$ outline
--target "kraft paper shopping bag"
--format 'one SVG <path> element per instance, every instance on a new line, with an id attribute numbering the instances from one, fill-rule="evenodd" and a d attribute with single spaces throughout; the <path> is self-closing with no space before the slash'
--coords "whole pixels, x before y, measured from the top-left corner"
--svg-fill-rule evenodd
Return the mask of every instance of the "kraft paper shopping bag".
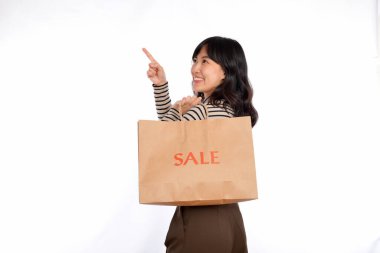
<path id="1" fill-rule="evenodd" d="M 172 205 L 208 205 L 223 204 L 258 199 L 252 132 L 250 117 L 237 117 L 235 118 L 221 118 L 193 121 L 175 121 L 171 122 L 144 120 L 138 121 L 138 147 L 139 169 L 139 193 L 140 203 L 147 204 Z"/>

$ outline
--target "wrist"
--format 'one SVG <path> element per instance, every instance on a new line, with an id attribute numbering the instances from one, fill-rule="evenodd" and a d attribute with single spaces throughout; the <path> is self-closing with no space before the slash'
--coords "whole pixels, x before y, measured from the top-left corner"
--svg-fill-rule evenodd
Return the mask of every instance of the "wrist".
<path id="1" fill-rule="evenodd" d="M 168 84 L 168 81 L 164 81 L 166 82 L 157 83 L 153 83 L 153 85 L 154 87 L 161 86 Z"/>
<path id="2" fill-rule="evenodd" d="M 171 107 L 174 109 L 179 112 L 179 108 L 180 110 L 179 106 L 181 106 L 177 103 L 176 103 Z"/>

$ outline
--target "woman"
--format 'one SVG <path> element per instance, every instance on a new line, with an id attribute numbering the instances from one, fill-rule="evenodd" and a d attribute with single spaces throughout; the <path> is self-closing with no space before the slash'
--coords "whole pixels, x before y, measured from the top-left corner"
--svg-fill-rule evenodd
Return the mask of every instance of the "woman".
<path id="1" fill-rule="evenodd" d="M 258 119 L 258 114 L 252 104 L 253 91 L 248 78 L 247 64 L 244 52 L 240 44 L 234 40 L 222 37 L 210 37 L 201 42 L 196 48 L 193 54 L 193 64 L 191 70 L 193 81 L 193 91 L 198 96 L 188 96 L 172 105 L 164 70 L 160 65 L 146 49 L 142 49 L 151 61 L 147 72 L 147 76 L 153 84 L 156 107 L 159 119 L 165 121 L 173 121 L 180 120 L 180 112 L 185 120 L 199 120 L 226 117 L 250 116 L 252 128 Z M 165 243 L 168 253 L 225 253 L 241 253 L 248 252 L 244 225 L 238 204 L 233 204 L 206 206 L 185 206 L 177 207 L 171 222 Z"/>

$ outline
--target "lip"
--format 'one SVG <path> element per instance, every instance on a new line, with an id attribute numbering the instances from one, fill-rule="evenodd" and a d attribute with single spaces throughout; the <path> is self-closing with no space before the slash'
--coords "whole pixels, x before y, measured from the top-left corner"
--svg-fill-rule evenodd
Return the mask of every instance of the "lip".
<path id="1" fill-rule="evenodd" d="M 197 80 L 199 81 L 194 80 L 193 82 L 193 86 L 196 87 L 200 86 L 202 84 L 202 80 Z"/>
<path id="2" fill-rule="evenodd" d="M 199 77 L 194 77 L 193 80 L 194 83 L 199 83 L 204 81 L 204 79 Z"/>

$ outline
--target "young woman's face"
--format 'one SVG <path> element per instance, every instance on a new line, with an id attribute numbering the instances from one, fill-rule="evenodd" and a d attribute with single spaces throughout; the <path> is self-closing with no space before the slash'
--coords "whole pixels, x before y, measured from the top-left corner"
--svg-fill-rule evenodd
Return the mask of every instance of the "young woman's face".
<path id="1" fill-rule="evenodd" d="M 220 85 L 225 76 L 224 72 L 221 66 L 209 58 L 205 47 L 203 47 L 195 58 L 191 69 L 191 73 L 193 78 L 193 88 L 195 92 L 203 92 L 206 98 L 209 97 L 216 87 Z"/>

